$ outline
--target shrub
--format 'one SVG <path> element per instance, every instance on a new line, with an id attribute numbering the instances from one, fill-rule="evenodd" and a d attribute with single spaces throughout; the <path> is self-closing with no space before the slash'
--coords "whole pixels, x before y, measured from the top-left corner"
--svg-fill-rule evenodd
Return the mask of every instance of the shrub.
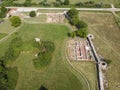
<path id="1" fill-rule="evenodd" d="M 72 25 L 76 25 L 79 21 L 79 19 L 77 18 L 72 18 L 70 21 L 71 26 Z"/>
<path id="2" fill-rule="evenodd" d="M 70 9 L 67 13 L 70 18 L 78 18 L 78 10 L 75 9 L 75 8 L 71 8 L 73 9 Z"/>
<path id="3" fill-rule="evenodd" d="M 9 47 L 5 53 L 4 57 L 6 64 L 8 61 L 12 61 L 16 59 L 20 54 L 22 47 L 23 42 L 21 38 L 19 37 L 17 37 L 13 39 L 10 44 Z"/>
<path id="4" fill-rule="evenodd" d="M 35 17 L 36 16 L 36 12 L 35 11 L 31 11 L 29 14 L 30 17 Z"/>
<path id="5" fill-rule="evenodd" d="M 83 28 L 79 30 L 76 32 L 76 35 L 82 37 L 83 38 L 87 37 L 87 28 Z"/>
<path id="6" fill-rule="evenodd" d="M 67 36 L 74 38 L 76 36 L 76 32 L 72 32 L 67 34 L 69 35 Z"/>
<path id="7" fill-rule="evenodd" d="M 64 5 L 69 5 L 70 4 L 69 0 L 65 0 L 64 3 Z"/>
<path id="8" fill-rule="evenodd" d="M 12 22 L 12 26 L 17 27 L 21 25 L 21 20 L 18 16 L 14 16 L 10 18 L 11 24 Z"/>
<path id="9" fill-rule="evenodd" d="M 83 28 L 87 28 L 87 25 L 84 21 L 80 20 L 75 24 L 78 29 Z"/>
<path id="10" fill-rule="evenodd" d="M 34 64 L 36 68 L 41 68 L 46 66 L 50 64 L 52 59 L 52 55 L 55 48 L 54 43 L 53 43 L 49 41 L 42 41 L 39 47 L 40 52 L 39 53 L 37 58 L 33 60 Z"/>

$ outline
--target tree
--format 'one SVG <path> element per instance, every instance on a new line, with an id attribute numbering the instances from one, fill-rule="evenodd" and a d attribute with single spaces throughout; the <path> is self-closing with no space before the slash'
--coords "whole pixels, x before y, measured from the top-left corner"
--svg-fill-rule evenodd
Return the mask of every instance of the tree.
<path id="1" fill-rule="evenodd" d="M 78 10 L 75 9 L 75 8 L 71 8 L 73 9 L 70 9 L 67 13 L 70 18 L 78 18 Z"/>
<path id="2" fill-rule="evenodd" d="M 72 33 L 68 33 L 68 36 L 72 37 L 73 39 L 76 35 L 76 33 L 74 32 L 70 32 Z"/>
<path id="3" fill-rule="evenodd" d="M 29 14 L 30 17 L 35 17 L 36 15 L 35 11 L 31 11 Z"/>
<path id="4" fill-rule="evenodd" d="M 82 28 L 86 28 L 87 26 L 87 25 L 84 21 L 80 20 L 75 24 L 78 29 Z"/>
<path id="5" fill-rule="evenodd" d="M 83 28 L 79 30 L 76 32 L 76 35 L 82 37 L 83 38 L 87 37 L 87 28 Z"/>
<path id="6" fill-rule="evenodd" d="M 5 18 L 7 13 L 7 8 L 6 7 L 2 5 L 0 9 L 0 18 Z"/>
<path id="7" fill-rule="evenodd" d="M 79 21 L 79 19 L 74 17 L 74 18 L 71 19 L 70 22 L 72 25 L 76 25 Z"/>
<path id="8" fill-rule="evenodd" d="M 12 26 L 17 27 L 21 25 L 21 20 L 18 16 L 14 16 L 10 18 L 11 24 L 12 22 Z"/>
<path id="9" fill-rule="evenodd" d="M 5 6 L 1 6 L 1 11 L 2 13 L 6 13 L 7 12 L 7 8 Z"/>
<path id="10" fill-rule="evenodd" d="M 65 0 L 64 3 L 64 5 L 69 5 L 70 4 L 69 0 Z"/>
<path id="11" fill-rule="evenodd" d="M 41 90 L 49 90 L 47 88 L 41 85 L 42 86 L 38 89 Z"/>
<path id="12" fill-rule="evenodd" d="M 27 0 L 24 2 L 24 6 L 27 7 L 31 6 L 31 0 Z"/>

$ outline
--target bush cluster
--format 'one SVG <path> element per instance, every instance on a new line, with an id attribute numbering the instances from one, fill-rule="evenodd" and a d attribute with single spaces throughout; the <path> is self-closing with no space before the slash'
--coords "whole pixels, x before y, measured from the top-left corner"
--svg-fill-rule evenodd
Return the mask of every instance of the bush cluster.
<path id="1" fill-rule="evenodd" d="M 0 90 L 10 90 L 11 87 L 11 90 L 13 90 L 15 87 L 17 81 L 18 71 L 17 73 L 17 68 L 7 68 L 7 63 L 10 62 L 14 61 L 20 54 L 21 50 L 22 44 L 23 43 L 21 38 L 19 37 L 17 37 L 13 39 L 9 45 L 9 47 L 5 53 L 4 56 L 0 57 Z"/>
<path id="2" fill-rule="evenodd" d="M 38 57 L 33 60 L 35 67 L 38 68 L 44 67 L 50 64 L 50 63 L 52 59 L 52 55 L 55 48 L 54 43 L 53 43 L 49 41 L 41 41 L 41 42 L 38 47 L 38 43 L 34 45 L 37 45 L 38 49 L 39 47 L 40 52 L 38 53 Z"/>
<path id="3" fill-rule="evenodd" d="M 0 11 L 0 18 L 5 18 L 8 10 L 7 9 L 5 6 L 1 6 Z"/>
<path id="4" fill-rule="evenodd" d="M 17 16 L 12 16 L 10 19 L 10 20 L 12 24 L 11 25 L 15 27 L 16 27 L 20 26 L 22 22 L 21 23 L 21 19 Z"/>
<path id="5" fill-rule="evenodd" d="M 90 7 L 88 8 L 92 7 L 96 7 L 98 8 L 105 7 L 110 7 L 110 5 L 109 4 L 97 3 L 93 2 L 95 1 L 87 1 L 85 2 L 80 2 L 75 4 L 75 6 L 80 7 Z"/>

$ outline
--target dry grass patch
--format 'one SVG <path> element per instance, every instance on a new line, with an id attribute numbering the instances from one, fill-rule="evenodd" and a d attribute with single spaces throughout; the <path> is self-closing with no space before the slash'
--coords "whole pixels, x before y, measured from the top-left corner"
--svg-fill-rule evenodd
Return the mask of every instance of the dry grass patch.
<path id="1" fill-rule="evenodd" d="M 117 86 L 120 86 L 120 69 L 119 71 L 120 65 L 119 66 L 120 58 L 120 31 L 115 21 L 114 16 L 110 13 L 104 13 L 88 12 L 81 12 L 80 15 L 83 20 L 87 23 L 88 23 L 89 29 L 89 33 L 91 33 L 95 35 L 94 44 L 99 55 L 102 55 L 104 58 L 112 60 L 112 62 L 108 67 L 107 73 L 107 77 L 109 85 L 109 90 L 119 90 L 120 88 Z"/>

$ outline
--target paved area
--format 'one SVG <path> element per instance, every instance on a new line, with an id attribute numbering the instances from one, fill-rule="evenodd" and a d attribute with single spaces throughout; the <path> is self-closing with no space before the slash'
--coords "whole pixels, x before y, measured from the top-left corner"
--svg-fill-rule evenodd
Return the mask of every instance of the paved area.
<path id="1" fill-rule="evenodd" d="M 10 9 L 13 8 L 18 8 L 16 9 L 20 12 L 27 12 L 32 11 L 35 10 L 33 11 L 42 10 L 68 10 L 72 8 L 46 8 L 32 7 L 6 7 Z M 77 10 L 86 11 L 120 11 L 120 8 L 113 8 L 113 5 L 112 8 L 76 8 Z"/>

